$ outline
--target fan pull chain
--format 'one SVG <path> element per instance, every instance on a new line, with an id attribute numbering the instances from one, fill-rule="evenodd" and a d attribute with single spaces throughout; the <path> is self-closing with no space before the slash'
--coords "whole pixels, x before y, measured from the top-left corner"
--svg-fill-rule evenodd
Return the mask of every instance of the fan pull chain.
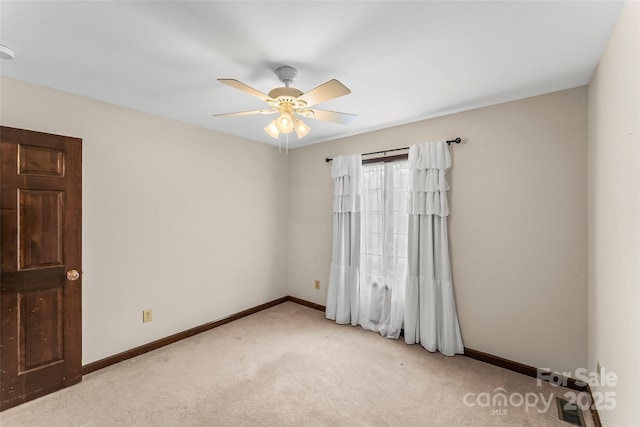
<path id="1" fill-rule="evenodd" d="M 282 154 L 282 134 L 281 132 L 278 136 L 278 144 L 279 154 Z M 288 155 L 289 139 L 289 134 L 285 134 L 285 154 Z"/>

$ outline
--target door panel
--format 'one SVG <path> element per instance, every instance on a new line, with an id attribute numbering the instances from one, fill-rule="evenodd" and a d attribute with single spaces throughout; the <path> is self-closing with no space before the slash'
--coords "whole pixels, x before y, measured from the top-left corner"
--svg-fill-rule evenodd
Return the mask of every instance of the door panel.
<path id="1" fill-rule="evenodd" d="M 64 175 L 64 151 L 52 148 L 40 147 L 25 145 L 20 144 L 20 147 L 18 164 L 20 165 L 19 172 L 21 174 L 51 175 L 61 177 Z"/>
<path id="2" fill-rule="evenodd" d="M 81 271 L 81 139 L 73 138 L 5 127 L 0 127 L 1 180 L 1 276 L 0 297 L 1 315 L 0 344 L 0 363 L 2 370 L 0 400 L 0 410 L 5 409 L 81 381 L 81 278 L 70 280 L 65 276 L 68 270 Z"/>
<path id="3" fill-rule="evenodd" d="M 20 357 L 19 374 L 32 370 L 41 366 L 63 361 L 62 320 L 63 295 L 61 287 L 38 291 L 21 293 L 20 296 L 18 317 L 20 321 Z"/>
<path id="4" fill-rule="evenodd" d="M 17 215 L 18 219 L 19 247 L 19 270 L 63 265 L 63 232 L 64 206 L 64 191 L 22 190 L 18 189 L 19 210 Z"/>

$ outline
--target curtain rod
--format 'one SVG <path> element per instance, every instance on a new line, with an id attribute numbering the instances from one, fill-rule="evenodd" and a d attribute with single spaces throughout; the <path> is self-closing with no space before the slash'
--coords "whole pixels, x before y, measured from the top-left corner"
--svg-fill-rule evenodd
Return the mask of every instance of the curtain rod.
<path id="1" fill-rule="evenodd" d="M 362 154 L 363 156 L 367 155 L 380 154 L 385 154 L 388 152 L 398 151 L 405 150 L 409 149 L 409 147 L 403 147 L 401 148 L 391 149 L 372 152 Z M 452 140 L 448 140 L 445 142 L 449 145 L 452 143 L 459 144 L 461 143 L 461 139 L 460 137 L 456 137 L 456 138 Z M 331 162 L 334 158 L 327 158 L 324 160 L 328 163 Z"/>

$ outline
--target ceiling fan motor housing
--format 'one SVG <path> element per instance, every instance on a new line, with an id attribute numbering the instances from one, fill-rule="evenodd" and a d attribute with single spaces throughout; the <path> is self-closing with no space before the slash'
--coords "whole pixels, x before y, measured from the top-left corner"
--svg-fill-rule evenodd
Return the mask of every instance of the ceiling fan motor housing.
<path id="1" fill-rule="evenodd" d="M 300 90 L 292 87 L 280 87 L 274 89 L 269 92 L 268 96 L 281 102 L 287 102 L 292 104 L 296 103 L 296 99 L 304 93 Z"/>

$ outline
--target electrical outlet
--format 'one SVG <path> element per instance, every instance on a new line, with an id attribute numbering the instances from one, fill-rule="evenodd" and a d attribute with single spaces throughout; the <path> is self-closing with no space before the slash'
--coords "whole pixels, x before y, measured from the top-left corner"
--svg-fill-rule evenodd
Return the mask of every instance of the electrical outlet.
<path id="1" fill-rule="evenodd" d="M 148 310 L 143 310 L 143 323 L 146 323 L 152 321 L 152 310 L 150 309 L 146 309 Z"/>
<path id="2" fill-rule="evenodd" d="M 315 280 L 315 289 L 320 289 L 320 282 L 319 280 Z"/>

